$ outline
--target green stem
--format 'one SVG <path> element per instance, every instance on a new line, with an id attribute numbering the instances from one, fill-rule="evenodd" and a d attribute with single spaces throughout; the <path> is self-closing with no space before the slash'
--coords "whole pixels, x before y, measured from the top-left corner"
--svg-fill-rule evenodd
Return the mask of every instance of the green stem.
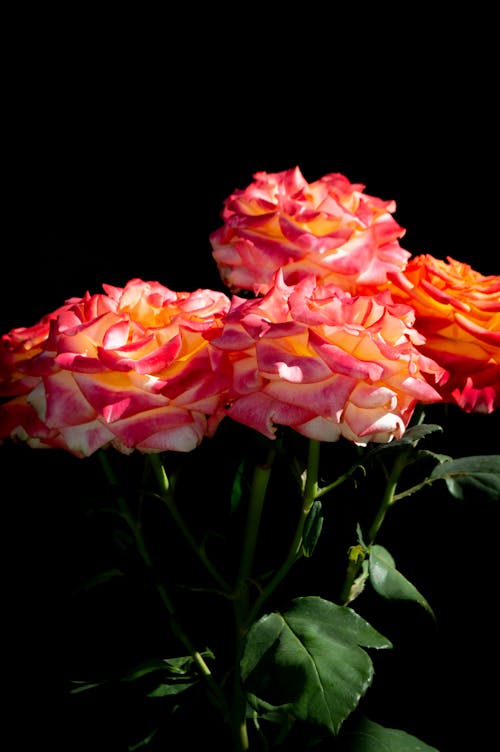
<path id="1" fill-rule="evenodd" d="M 236 631 L 233 705 L 232 712 L 232 720 L 235 748 L 242 751 L 249 750 L 249 743 L 246 719 L 246 694 L 241 683 L 239 668 L 243 647 L 244 636 L 246 632 L 249 603 L 248 582 L 251 576 L 265 498 L 276 451 L 273 447 L 269 452 L 266 463 L 256 465 L 253 475 L 249 499 L 243 544 L 238 575 L 234 595 L 234 608 Z"/>
<path id="2" fill-rule="evenodd" d="M 147 571 L 151 574 L 158 595 L 168 614 L 171 627 L 173 633 L 185 647 L 199 671 L 204 678 L 216 702 L 227 715 L 227 704 L 224 696 L 219 686 L 215 681 L 211 672 L 203 657 L 195 647 L 179 623 L 173 603 L 164 585 L 160 582 L 155 574 L 154 564 L 149 553 L 141 528 L 132 515 L 125 498 L 118 492 L 116 496 L 119 508 L 133 535 L 136 548 L 142 559 Z M 109 484 L 117 490 L 118 485 L 107 456 L 104 452 L 99 452 L 99 458 Z"/>
<path id="3" fill-rule="evenodd" d="M 351 590 L 355 580 L 361 572 L 362 566 L 371 546 L 374 542 L 389 508 L 394 501 L 395 493 L 401 474 L 406 464 L 408 451 L 403 451 L 396 459 L 389 474 L 382 500 L 371 525 L 363 548 L 360 546 L 353 547 L 349 560 L 348 568 L 340 597 L 341 601 L 345 606 L 351 599 Z"/>
<path id="4" fill-rule="evenodd" d="M 352 475 L 358 470 L 361 470 L 366 476 L 366 471 L 362 463 L 356 463 L 345 473 L 337 478 L 336 480 L 325 486 L 323 486 L 317 491 L 315 499 L 318 499 L 330 492 L 348 479 Z"/>
<path id="5" fill-rule="evenodd" d="M 320 442 L 311 439 L 309 442 L 308 463 L 302 497 L 303 501 L 301 512 L 288 553 L 283 563 L 256 600 L 248 616 L 248 623 L 251 624 L 257 617 L 264 604 L 292 567 L 302 557 L 303 530 L 307 517 L 318 494 L 318 484 L 320 449 Z"/>
<path id="6" fill-rule="evenodd" d="M 237 592 L 242 585 L 246 591 L 247 583 L 252 571 L 255 552 L 265 497 L 276 452 L 271 448 L 265 464 L 260 464 L 255 467 L 251 486 L 245 530 L 239 572 L 237 580 Z"/>
<path id="7" fill-rule="evenodd" d="M 318 495 L 318 482 L 319 472 L 320 450 L 321 446 L 319 441 L 310 439 L 308 449 L 308 463 L 304 488 L 303 497 L 304 501 L 303 506 L 307 516 L 314 502 Z"/>
<path id="8" fill-rule="evenodd" d="M 179 530 L 194 553 L 214 579 L 226 594 L 230 594 L 232 590 L 231 586 L 212 563 L 206 554 L 203 548 L 199 546 L 178 510 L 171 490 L 169 481 L 163 464 L 156 453 L 148 456 L 160 489 L 160 496 L 167 507 Z"/>
<path id="9" fill-rule="evenodd" d="M 377 535 L 386 515 L 390 505 L 392 504 L 396 489 L 402 472 L 406 464 L 408 451 L 403 451 L 396 459 L 390 472 L 382 500 L 369 531 L 366 543 L 368 547 L 372 545 Z"/>
<path id="10" fill-rule="evenodd" d="M 425 487 L 433 483 L 435 479 L 431 478 L 428 478 L 423 481 L 409 488 L 404 491 L 394 495 L 391 504 L 392 504 L 423 489 Z"/>

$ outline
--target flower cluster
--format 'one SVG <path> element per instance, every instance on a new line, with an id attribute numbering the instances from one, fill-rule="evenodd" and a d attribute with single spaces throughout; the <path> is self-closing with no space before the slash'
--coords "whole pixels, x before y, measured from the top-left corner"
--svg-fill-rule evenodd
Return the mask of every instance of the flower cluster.
<path id="1" fill-rule="evenodd" d="M 500 406 L 500 276 L 483 276 L 468 265 L 450 258 L 444 261 L 425 254 L 411 259 L 404 271 L 391 274 L 391 294 L 394 299 L 411 305 L 415 311 L 417 327 L 427 340 L 420 349 L 430 357 L 436 359 L 446 370 L 440 386 L 440 391 L 445 401 L 455 402 L 467 412 L 481 412 L 490 413 Z"/>
<path id="2" fill-rule="evenodd" d="M 207 416 L 214 412 L 225 384 L 224 378 L 212 368 L 208 344 L 229 307 L 229 300 L 223 293 L 202 289 L 191 293 L 176 293 L 158 283 L 132 279 L 123 289 L 105 285 L 105 294 L 87 295 L 80 299 L 72 299 L 32 327 L 15 329 L 3 337 L 0 359 L 0 394 L 18 395 L 3 405 L 0 414 L 0 435 L 26 440 L 32 447 L 60 447 L 78 456 L 87 456 L 109 443 L 125 454 L 136 448 L 143 452 L 188 451 L 194 448 L 207 432 Z"/>
<path id="3" fill-rule="evenodd" d="M 386 201 L 364 194 L 363 184 L 351 184 L 342 174 L 328 174 L 309 185 L 297 168 L 273 174 L 260 172 L 255 175 L 255 181 L 244 190 L 237 190 L 225 201 L 222 213 L 224 225 L 210 235 L 213 254 L 223 281 L 231 290 L 250 290 L 257 294 L 266 293 L 272 286 L 276 269 L 282 268 L 285 281 L 290 284 L 312 274 L 322 283 L 334 283 L 354 293 L 369 293 L 386 282 L 388 272 L 402 270 L 411 254 L 397 242 L 406 232 L 392 217 L 396 207 L 395 201 Z"/>
<path id="4" fill-rule="evenodd" d="M 84 457 L 110 444 L 121 452 L 190 451 L 227 416 L 273 438 L 278 426 L 289 426 L 307 437 L 323 441 L 386 442 L 402 436 L 418 403 L 454 402 L 466 411 L 493 412 L 500 404 L 500 276 L 486 277 L 450 257 L 444 262 L 427 255 L 413 257 L 398 244 L 405 231 L 392 218 L 396 204 L 364 194 L 364 185 L 351 183 L 341 174 L 329 174 L 309 184 L 297 168 L 275 173 L 260 172 L 245 190 L 236 190 L 224 203 L 223 225 L 210 236 L 214 260 L 230 295 L 206 289 L 177 293 L 159 283 L 133 279 L 122 289 L 104 284 L 102 293 L 71 299 L 31 327 L 14 329 L 2 337 L 0 348 L 0 437 L 25 441 L 34 447 L 58 447 Z M 239 297 L 243 290 L 254 297 Z"/>
<path id="5" fill-rule="evenodd" d="M 278 425 L 288 425 L 307 437 L 322 441 L 336 441 L 341 435 L 359 444 L 369 441 L 384 442 L 401 437 L 417 402 L 426 403 L 440 401 L 439 393 L 426 381 L 437 381 L 443 374 L 435 362 L 419 353 L 417 346 L 422 340 L 412 326 L 413 314 L 411 307 L 394 304 L 383 292 L 376 296 L 355 296 L 332 285 L 317 284 L 313 277 L 307 277 L 293 286 L 286 286 L 279 271 L 275 283 L 262 299 L 249 300 L 234 298 L 220 336 L 212 341 L 213 346 L 224 351 L 232 365 L 232 378 L 226 406 L 230 416 L 272 438 Z"/>

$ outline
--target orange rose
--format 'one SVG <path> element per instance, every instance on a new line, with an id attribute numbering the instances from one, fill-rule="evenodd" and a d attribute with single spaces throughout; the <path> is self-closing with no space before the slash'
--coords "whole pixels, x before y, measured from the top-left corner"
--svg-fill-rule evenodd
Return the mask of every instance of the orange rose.
<path id="1" fill-rule="evenodd" d="M 412 327 L 414 315 L 410 306 L 393 304 L 388 292 L 373 296 L 354 296 L 332 285 L 318 285 L 312 276 L 293 286 L 286 286 L 279 271 L 274 286 L 264 298 L 247 300 L 234 296 L 231 310 L 225 318 L 223 328 L 212 344 L 224 353 L 233 373 L 225 407 L 226 414 L 273 439 L 277 425 L 285 425 L 308 437 L 322 441 L 335 441 L 342 437 L 361 445 L 371 442 L 385 443 L 402 436 L 417 404 L 440 401 L 440 396 L 429 382 L 441 375 L 443 370 L 417 350 L 423 339 Z"/>
<path id="2" fill-rule="evenodd" d="M 132 279 L 123 289 L 104 284 L 105 293 L 73 299 L 32 327 L 15 329 L 2 337 L 0 348 L 0 395 L 16 397 L 0 406 L 0 438 L 13 437 L 36 447 L 59 447 L 79 456 L 88 456 L 101 447 L 111 444 L 121 452 L 189 451 L 197 445 L 208 430 L 207 418 L 216 410 L 220 393 L 226 385 L 222 373 L 213 371 L 208 342 L 229 307 L 229 300 L 224 294 L 210 290 L 176 293 L 158 283 Z"/>
<path id="3" fill-rule="evenodd" d="M 210 235 L 213 254 L 223 281 L 233 291 L 250 290 L 257 294 L 264 294 L 270 289 L 276 269 L 282 269 L 285 282 L 292 285 L 306 276 L 313 276 L 325 284 L 333 283 L 353 293 L 369 293 L 386 283 L 388 272 L 402 270 L 410 254 L 400 247 L 398 240 L 405 232 L 390 215 L 395 211 L 395 201 L 385 201 L 363 193 L 364 184 L 352 184 L 342 174 L 330 173 L 309 185 L 297 167 L 280 173 L 259 172 L 254 175 L 255 181 L 243 190 L 237 190 L 226 199 L 222 213 L 224 225 Z"/>
<path id="4" fill-rule="evenodd" d="M 500 406 L 500 276 L 483 276 L 468 265 L 448 257 L 446 262 L 426 254 L 411 259 L 404 272 L 392 274 L 390 289 L 394 299 L 411 305 L 416 311 L 415 327 L 424 335 L 426 342 L 419 349 L 445 368 L 447 372 L 437 387 L 445 401 L 454 402 L 466 411 L 490 413 Z"/>

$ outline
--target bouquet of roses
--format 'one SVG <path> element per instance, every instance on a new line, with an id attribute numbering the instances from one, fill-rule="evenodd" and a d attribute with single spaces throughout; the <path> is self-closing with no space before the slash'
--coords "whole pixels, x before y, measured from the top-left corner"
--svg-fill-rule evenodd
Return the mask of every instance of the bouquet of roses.
<path id="1" fill-rule="evenodd" d="M 500 276 L 484 276 L 459 260 L 411 254 L 398 243 L 406 231 L 394 220 L 395 204 L 366 194 L 363 186 L 333 172 L 309 184 L 297 168 L 277 173 L 258 172 L 247 189 L 234 191 L 223 204 L 222 226 L 210 235 L 213 257 L 227 292 L 204 289 L 177 292 L 156 281 L 130 280 L 122 289 L 105 283 L 101 292 L 70 299 L 34 324 L 3 334 L 0 350 L 0 439 L 99 461 L 129 554 L 121 570 L 139 570 L 166 614 L 165 654 L 152 656 L 112 677 L 87 677 L 72 688 L 76 695 L 127 682 L 156 703 L 151 724 L 129 743 L 128 750 L 164 750 L 180 727 L 188 740 L 190 720 L 198 716 L 203 738 L 213 737 L 223 749 L 325 748 L 357 752 L 433 750 L 405 731 L 385 727 L 364 714 L 365 696 L 374 678 L 373 650 L 391 647 L 391 642 L 352 607 L 368 586 L 382 598 L 413 601 L 433 615 L 431 605 L 400 571 L 387 548 L 379 543 L 379 531 L 392 505 L 437 483 L 459 499 L 472 489 L 493 499 L 500 496 L 500 455 L 457 457 L 423 448 L 443 427 L 425 420 L 426 411 L 445 404 L 466 413 L 493 413 L 500 405 Z M 330 530 L 332 507 L 347 494 L 344 550 L 330 560 L 342 570 L 331 599 L 319 594 L 300 564 L 311 560 Z M 121 482 L 122 457 L 133 465 L 140 456 L 142 469 L 135 485 Z M 204 514 L 192 503 L 203 494 Z M 101 586 L 112 587 L 112 577 L 102 577 Z"/>

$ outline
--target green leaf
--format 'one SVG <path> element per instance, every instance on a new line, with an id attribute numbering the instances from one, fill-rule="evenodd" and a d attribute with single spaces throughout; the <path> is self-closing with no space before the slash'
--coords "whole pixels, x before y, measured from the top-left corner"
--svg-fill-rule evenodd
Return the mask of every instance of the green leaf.
<path id="1" fill-rule="evenodd" d="M 408 428 L 400 439 L 389 442 L 389 443 L 377 445 L 372 448 L 370 453 L 373 454 L 413 444 L 416 445 L 420 440 L 437 431 L 443 431 L 443 428 L 437 424 L 419 424 Z"/>
<path id="2" fill-rule="evenodd" d="M 194 662 L 191 655 L 172 658 L 162 659 L 150 659 L 142 662 L 133 669 L 129 671 L 122 677 L 122 681 L 134 681 L 154 672 L 162 671 L 172 675 L 177 678 L 186 676 L 192 668 Z M 206 648 L 201 654 L 205 658 L 215 658 L 213 652 Z"/>
<path id="3" fill-rule="evenodd" d="M 176 677 L 172 677 L 166 682 L 159 685 L 153 690 L 146 695 L 152 698 L 162 697 L 179 694 L 199 682 L 199 677 L 196 677 L 190 680 L 182 679 Z"/>
<path id="4" fill-rule="evenodd" d="M 68 692 L 73 695 L 77 694 L 101 687 L 110 682 L 109 680 L 105 680 L 97 682 L 89 682 L 85 681 L 73 680 L 72 682 L 73 688 Z"/>
<path id="5" fill-rule="evenodd" d="M 415 443 L 427 436 L 438 431 L 442 432 L 443 428 L 438 424 L 421 424 L 408 427 L 402 437 L 392 444 L 401 445 L 411 443 Z"/>
<path id="6" fill-rule="evenodd" d="M 143 662 L 128 672 L 122 677 L 122 681 L 128 682 L 137 680 L 152 673 L 159 671 L 180 673 L 182 674 L 189 669 L 192 660 L 190 656 L 174 659 L 151 659 Z M 185 666 L 185 669 L 176 670 L 175 664 L 172 666 L 172 661 L 180 662 L 181 667 Z"/>
<path id="7" fill-rule="evenodd" d="M 430 481 L 439 480 L 444 480 L 451 495 L 461 500 L 471 497 L 479 496 L 494 500 L 500 500 L 500 455 L 478 455 L 449 460 L 435 467 L 430 476 Z"/>
<path id="8" fill-rule="evenodd" d="M 96 587 L 109 582 L 119 577 L 123 577 L 124 573 L 118 569 L 109 569 L 86 579 L 79 587 L 76 591 L 88 591 Z"/>
<path id="9" fill-rule="evenodd" d="M 306 519 L 304 527 L 302 548 L 303 550 L 304 556 L 308 557 L 312 556 L 318 540 L 320 536 L 323 524 L 323 519 L 322 506 L 320 501 L 316 499 L 313 504 Z"/>
<path id="10" fill-rule="evenodd" d="M 422 606 L 435 618 L 433 611 L 426 600 L 413 584 L 408 581 L 396 568 L 394 559 L 388 551 L 383 547 L 379 545 L 372 545 L 370 550 L 369 561 L 369 573 L 370 581 L 375 591 L 385 598 L 415 601 Z"/>
<path id="11" fill-rule="evenodd" d="M 159 729 L 155 729 L 144 738 L 138 742 L 128 747 L 128 752 L 136 752 L 139 750 L 145 750 L 149 749 L 152 750 L 152 747 L 149 746 L 150 743 L 158 733 Z"/>
<path id="12" fill-rule="evenodd" d="M 340 748 L 339 752 L 439 752 L 436 748 L 430 746 L 404 731 L 396 729 L 384 727 L 362 716 L 354 729 L 346 734 Z"/>
<path id="13" fill-rule="evenodd" d="M 265 615 L 251 627 L 247 635 L 241 666 L 242 679 L 246 690 L 257 698 L 267 710 L 281 707 L 297 719 L 324 726 L 333 734 L 337 734 L 343 722 L 356 707 L 373 680 L 373 665 L 368 653 L 360 647 L 377 648 L 390 648 L 392 644 L 350 608 L 337 605 L 316 596 L 296 598 L 288 610 Z"/>

